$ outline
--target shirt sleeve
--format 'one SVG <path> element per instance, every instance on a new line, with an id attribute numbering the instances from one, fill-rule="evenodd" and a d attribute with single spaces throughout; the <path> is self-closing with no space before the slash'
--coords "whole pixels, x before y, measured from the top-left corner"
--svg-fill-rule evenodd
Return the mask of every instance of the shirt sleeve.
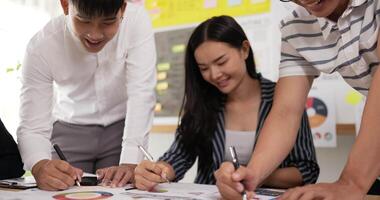
<path id="1" fill-rule="evenodd" d="M 31 50 L 27 50 L 22 68 L 22 74 L 21 79 L 22 85 L 20 97 L 20 123 L 17 132 L 19 148 L 21 155 L 25 165 L 24 168 L 30 171 L 35 164 L 42 159 L 51 159 L 51 144 L 50 140 L 53 121 L 52 113 L 53 97 L 53 80 L 47 64 L 41 56 L 31 53 Z"/>
<path id="2" fill-rule="evenodd" d="M 309 63 L 292 45 L 289 41 L 289 38 L 292 38 L 292 33 L 288 33 L 292 29 L 288 27 L 287 28 L 281 27 L 281 33 L 282 37 L 281 42 L 281 55 L 279 73 L 279 77 L 296 76 L 304 75 L 309 76 L 319 76 L 320 72 Z"/>
<path id="3" fill-rule="evenodd" d="M 154 36 L 149 17 L 143 8 L 141 8 L 137 11 L 135 16 L 127 16 L 125 20 L 130 20 L 130 26 L 126 28 L 131 32 L 127 41 L 130 42 L 127 49 L 126 68 L 127 110 L 126 112 L 125 125 L 122 144 L 122 150 L 120 159 L 120 163 L 138 164 L 143 159 L 143 155 L 139 150 L 137 145 L 144 145 L 147 149 L 148 139 L 148 135 L 152 125 L 155 104 L 156 102 L 155 92 L 156 78 L 156 56 Z"/>
<path id="4" fill-rule="evenodd" d="M 174 141 L 169 149 L 164 153 L 162 157 L 159 158 L 160 161 L 164 161 L 170 164 L 173 168 L 175 173 L 175 177 L 174 181 L 178 182 L 179 181 L 184 177 L 186 173 L 193 165 L 196 159 L 196 156 L 192 155 L 188 152 L 185 149 L 180 137 L 177 132 L 175 137 L 175 141 Z"/>
<path id="5" fill-rule="evenodd" d="M 304 112 L 301 122 L 300 128 L 298 131 L 296 142 L 291 152 L 283 162 L 280 167 L 282 168 L 289 167 L 296 167 L 300 172 L 302 176 L 303 180 L 303 184 L 308 184 L 315 183 L 318 178 L 320 170 L 317 162 L 314 144 L 313 145 L 313 140 L 311 131 L 306 112 Z"/>
<path id="6" fill-rule="evenodd" d="M 15 178 L 20 177 L 24 174 L 23 165 L 17 145 L 12 137 L 0 119 L 0 180 L 2 179 Z"/>

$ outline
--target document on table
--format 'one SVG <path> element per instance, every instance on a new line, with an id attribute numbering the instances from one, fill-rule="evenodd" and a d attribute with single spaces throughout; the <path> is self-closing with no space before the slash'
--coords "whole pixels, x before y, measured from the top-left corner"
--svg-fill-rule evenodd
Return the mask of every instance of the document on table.
<path id="1" fill-rule="evenodd" d="M 63 191 L 45 191 L 37 189 L 38 188 L 14 192 L 0 190 L 0 200 L 49 200 L 53 199 L 60 200 L 74 200 L 93 199 L 132 200 L 136 199 L 143 200 L 185 200 L 217 200 L 221 197 L 216 186 L 212 185 L 205 185 L 186 183 L 163 183 L 155 187 L 153 191 L 142 191 L 135 189 L 124 190 L 131 187 L 131 185 L 121 188 L 114 188 L 98 186 L 83 186 L 79 187 L 75 186 Z M 256 200 L 268 200 L 275 199 L 280 193 L 273 192 L 273 191 L 265 189 L 257 192 Z"/>
<path id="2" fill-rule="evenodd" d="M 21 189 L 26 189 L 38 187 L 37 186 L 36 182 L 33 176 L 29 176 L 27 177 L 21 178 L 17 178 L 0 180 L 0 188 L 4 188 Z"/>
<path id="3" fill-rule="evenodd" d="M 122 193 L 127 196 L 138 199 L 144 199 L 165 200 L 169 199 L 178 200 L 206 200 L 219 199 L 220 197 L 219 193 L 215 185 L 210 185 L 192 184 L 184 183 L 165 183 L 157 185 L 152 191 L 129 190 Z"/>

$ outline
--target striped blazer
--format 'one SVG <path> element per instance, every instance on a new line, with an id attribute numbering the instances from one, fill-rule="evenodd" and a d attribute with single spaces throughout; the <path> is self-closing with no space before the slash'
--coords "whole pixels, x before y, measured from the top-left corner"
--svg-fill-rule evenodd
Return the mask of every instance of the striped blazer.
<path id="1" fill-rule="evenodd" d="M 315 183 L 319 175 L 319 167 L 317 163 L 314 145 L 313 143 L 312 136 L 306 112 L 304 112 L 295 145 L 285 160 L 281 163 L 280 168 L 291 167 L 296 167 L 301 172 L 304 184 Z M 214 171 L 216 171 L 224 160 L 225 140 L 224 117 L 223 112 L 220 112 L 217 123 L 217 129 L 212 139 L 212 164 L 207 167 L 200 167 L 205 165 L 198 164 L 197 174 L 194 182 L 201 184 L 215 184 Z M 176 177 L 174 181 L 178 181 L 182 179 L 187 171 L 192 167 L 198 156 L 191 156 L 185 149 L 177 131 L 175 140 L 171 146 L 159 160 L 164 161 L 172 165 L 175 172 Z M 261 87 L 261 102 L 256 132 L 256 142 L 263 125 L 264 121 L 268 115 L 272 105 L 275 85 L 275 83 L 260 77 Z"/>

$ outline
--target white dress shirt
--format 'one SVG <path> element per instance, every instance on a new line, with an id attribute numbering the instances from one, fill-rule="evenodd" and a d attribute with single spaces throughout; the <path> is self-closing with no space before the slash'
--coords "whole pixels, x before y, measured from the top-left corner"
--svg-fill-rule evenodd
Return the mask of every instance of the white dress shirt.
<path id="1" fill-rule="evenodd" d="M 136 146 L 140 144 L 147 146 L 149 132 L 151 128 L 155 103 L 156 59 L 154 36 L 149 17 L 143 7 L 128 3 L 125 13 L 118 32 L 112 40 L 108 42 L 99 53 L 88 53 L 73 32 L 71 22 L 68 16 L 61 16 L 52 20 L 32 38 L 28 45 L 22 69 L 22 84 L 20 114 L 20 125 L 17 132 L 19 147 L 26 169 L 30 169 L 39 161 L 43 159 L 51 159 L 51 146 L 50 139 L 54 120 L 60 120 L 70 123 L 85 125 L 94 124 L 106 126 L 125 118 L 125 124 L 120 163 L 139 163 L 143 156 Z"/>

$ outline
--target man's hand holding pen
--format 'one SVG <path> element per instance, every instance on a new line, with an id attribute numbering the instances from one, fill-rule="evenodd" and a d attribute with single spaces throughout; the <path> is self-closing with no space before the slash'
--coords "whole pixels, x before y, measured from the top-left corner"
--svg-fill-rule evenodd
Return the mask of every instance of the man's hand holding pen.
<path id="1" fill-rule="evenodd" d="M 42 189 L 51 191 L 69 189 L 68 188 L 74 185 L 78 177 L 82 177 L 83 171 L 70 165 L 70 164 L 65 161 L 61 160 L 42 160 L 35 164 L 32 169 L 32 173 L 36 180 L 38 187 Z"/>

